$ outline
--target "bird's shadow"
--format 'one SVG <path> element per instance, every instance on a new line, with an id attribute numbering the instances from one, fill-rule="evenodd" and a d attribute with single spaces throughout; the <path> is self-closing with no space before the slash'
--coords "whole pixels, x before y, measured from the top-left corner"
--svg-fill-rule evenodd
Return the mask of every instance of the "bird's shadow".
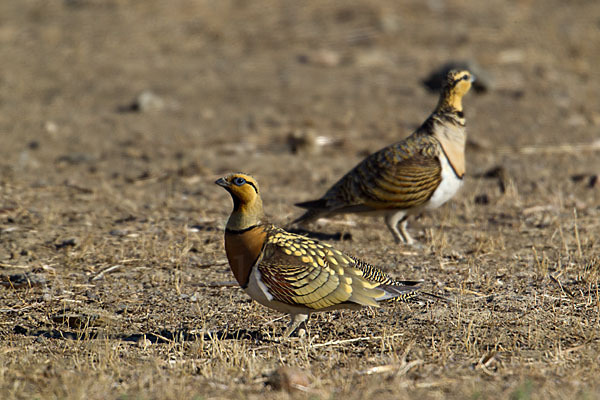
<path id="1" fill-rule="evenodd" d="M 223 330 L 211 331 L 191 331 L 186 329 L 176 330 L 162 330 L 157 332 L 139 333 L 111 333 L 98 329 L 87 329 L 81 332 L 63 329 L 29 329 L 18 324 L 13 330 L 14 333 L 26 336 L 52 339 L 75 340 L 110 339 L 128 342 L 139 343 L 143 341 L 147 341 L 151 343 L 166 343 L 203 340 L 205 341 L 222 340 L 240 340 L 244 339 L 259 342 L 269 342 L 273 339 L 266 337 L 258 330 L 239 329 L 232 331 Z"/>

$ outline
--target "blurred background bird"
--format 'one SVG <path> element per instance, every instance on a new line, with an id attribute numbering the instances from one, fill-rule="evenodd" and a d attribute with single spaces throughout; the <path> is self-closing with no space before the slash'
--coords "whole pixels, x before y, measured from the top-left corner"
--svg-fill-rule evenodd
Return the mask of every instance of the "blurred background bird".
<path id="1" fill-rule="evenodd" d="M 467 70 L 451 70 L 447 74 L 443 83 L 439 100 L 435 110 L 415 132 L 405 139 L 382 149 L 367 157 L 337 182 L 319 199 L 295 204 L 308 210 L 293 223 L 308 223 L 319 218 L 351 213 L 371 215 L 383 215 L 386 224 L 398 243 L 415 244 L 414 240 L 406 229 L 407 219 L 410 215 L 437 208 L 454 196 L 462 184 L 465 171 L 465 163 L 466 123 L 463 111 L 462 99 L 471 87 L 475 77 Z"/>

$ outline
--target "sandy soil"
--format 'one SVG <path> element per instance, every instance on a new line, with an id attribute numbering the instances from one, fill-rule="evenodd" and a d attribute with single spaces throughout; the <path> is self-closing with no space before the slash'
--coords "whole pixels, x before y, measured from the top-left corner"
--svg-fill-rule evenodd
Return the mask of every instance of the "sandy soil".
<path id="1" fill-rule="evenodd" d="M 107 398 L 284 398 L 291 396 L 338 399 L 380 398 L 600 398 L 599 191 L 600 63 L 600 2 L 590 1 L 475 1 L 254 1 L 10 0 L 0 2 L 0 390 L 4 398 L 102 399 Z M 223 250 L 222 229 L 232 206 L 227 194 L 212 182 L 225 173 L 245 170 L 261 182 L 266 210 L 274 223 L 285 225 L 301 213 L 292 203 L 315 198 L 367 154 L 408 135 L 431 111 L 438 97 L 421 84 L 428 74 L 448 61 L 477 61 L 488 91 L 469 94 L 464 102 L 469 126 L 468 169 L 464 190 L 450 203 L 411 222 L 409 227 L 424 249 L 397 246 L 379 219 L 351 217 L 311 227 L 330 243 L 378 265 L 399 278 L 425 279 L 425 289 L 452 299 L 450 304 L 438 302 L 314 315 L 309 322 L 309 338 L 279 342 L 286 319 L 250 301 L 241 290 L 226 284 L 232 279 Z M 282 365 L 297 367 L 309 385 L 269 385 L 273 371 Z M 327 145 L 289 145 L 306 138 L 323 137 Z"/>

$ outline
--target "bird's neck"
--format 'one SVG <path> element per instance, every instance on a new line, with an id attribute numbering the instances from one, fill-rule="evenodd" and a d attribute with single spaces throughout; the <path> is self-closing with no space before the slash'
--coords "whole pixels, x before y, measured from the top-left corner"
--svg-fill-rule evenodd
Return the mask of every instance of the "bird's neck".
<path id="1" fill-rule="evenodd" d="M 263 207 L 261 199 L 258 197 L 251 202 L 247 203 L 241 203 L 234 201 L 234 209 L 228 220 L 226 227 L 227 230 L 236 231 L 242 231 L 254 226 L 259 225 L 262 221 L 264 217 Z"/>
<path id="2" fill-rule="evenodd" d="M 446 88 L 441 94 L 437 105 L 430 118 L 444 124 L 448 124 L 460 127 L 464 127 L 466 123 L 463 110 L 462 101 L 463 94 L 451 89 Z"/>
<path id="3" fill-rule="evenodd" d="M 447 88 L 442 91 L 435 111 L 453 111 L 458 113 L 463 111 L 462 100 L 464 93 L 458 93 L 455 89 L 451 88 Z"/>

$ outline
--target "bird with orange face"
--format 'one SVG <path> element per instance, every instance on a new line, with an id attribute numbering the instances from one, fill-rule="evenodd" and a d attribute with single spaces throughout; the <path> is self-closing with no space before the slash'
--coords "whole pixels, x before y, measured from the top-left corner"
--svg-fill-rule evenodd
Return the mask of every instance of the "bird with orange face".
<path id="1" fill-rule="evenodd" d="M 380 269 L 336 249 L 329 245 L 304 236 L 288 232 L 265 221 L 259 186 L 255 179 L 246 174 L 234 173 L 218 179 L 215 183 L 226 189 L 233 199 L 233 210 L 227 222 L 225 232 L 225 248 L 230 267 L 238 283 L 250 297 L 265 306 L 291 315 L 291 321 L 283 336 L 289 336 L 314 312 L 346 308 L 357 309 L 363 306 L 378 307 L 381 302 L 407 301 L 418 295 L 418 281 L 397 281 Z"/>

